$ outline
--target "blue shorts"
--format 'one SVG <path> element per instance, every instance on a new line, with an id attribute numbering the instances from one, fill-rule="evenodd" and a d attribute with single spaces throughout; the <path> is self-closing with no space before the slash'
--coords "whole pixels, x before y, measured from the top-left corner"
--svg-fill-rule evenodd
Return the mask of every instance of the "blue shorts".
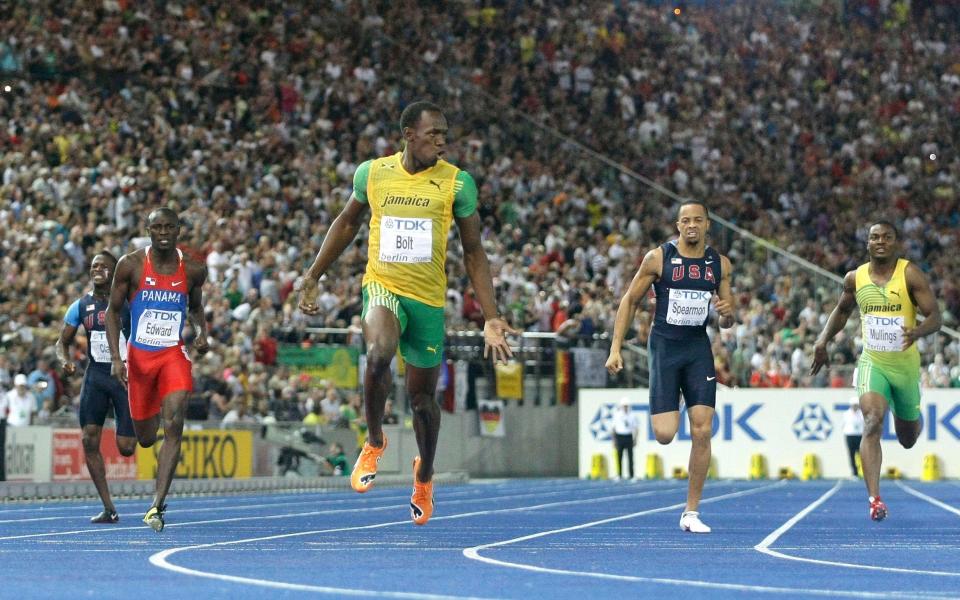
<path id="1" fill-rule="evenodd" d="M 651 334 L 648 341 L 648 360 L 650 379 L 650 414 L 678 411 L 681 391 L 687 406 L 702 405 L 714 408 L 716 401 L 716 375 L 714 361 L 709 339 L 705 336 L 701 337 L 677 340 Z"/>
<path id="2" fill-rule="evenodd" d="M 112 404 L 116 422 L 116 435 L 131 437 L 135 435 L 130 413 L 127 392 L 121 382 L 114 377 L 100 369 L 94 368 L 87 368 L 84 379 L 80 399 L 79 419 L 81 427 L 88 425 L 96 425 L 102 427 Z"/>

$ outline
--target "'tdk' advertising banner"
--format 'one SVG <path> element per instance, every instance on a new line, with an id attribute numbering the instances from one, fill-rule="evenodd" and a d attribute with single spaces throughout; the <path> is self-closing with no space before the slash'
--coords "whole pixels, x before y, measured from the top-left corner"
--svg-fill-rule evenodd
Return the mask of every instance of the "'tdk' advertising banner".
<path id="1" fill-rule="evenodd" d="M 852 473 L 843 429 L 843 416 L 856 396 L 854 389 L 723 389 L 718 391 L 711 444 L 719 477 L 746 478 L 749 474 L 751 455 L 764 454 L 772 477 L 784 466 L 799 474 L 806 454 L 815 454 L 819 459 L 824 477 L 849 477 Z M 691 444 L 686 411 L 682 412 L 681 427 L 673 443 L 664 446 L 657 443 L 651 428 L 647 389 L 581 389 L 579 397 L 579 475 L 584 478 L 590 474 L 592 456 L 605 455 L 609 464 L 613 465 L 612 414 L 621 399 L 626 398 L 640 422 L 640 438 L 635 450 L 639 464 L 644 464 L 644 456 L 654 452 L 663 458 L 664 472 L 670 474 L 675 467 L 687 467 Z M 924 389 L 921 401 L 922 432 L 914 448 L 904 449 L 897 441 L 892 418 L 888 411 L 882 439 L 884 473 L 890 467 L 897 467 L 905 477 L 919 478 L 922 474 L 924 457 L 933 453 L 939 458 L 943 477 L 960 477 L 960 391 L 947 389 Z"/>

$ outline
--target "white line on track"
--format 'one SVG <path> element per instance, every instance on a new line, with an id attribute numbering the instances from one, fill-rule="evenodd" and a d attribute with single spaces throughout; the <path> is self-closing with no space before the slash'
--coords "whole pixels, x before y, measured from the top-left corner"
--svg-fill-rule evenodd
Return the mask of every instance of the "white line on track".
<path id="1" fill-rule="evenodd" d="M 801 520 L 825 502 L 838 491 L 843 484 L 843 480 L 838 480 L 835 486 L 829 490 L 816 500 L 791 518 L 753 548 L 757 551 L 777 558 L 820 565 L 886 572 L 901 573 L 917 575 L 928 575 L 946 577 L 960 577 L 960 572 L 939 571 L 890 567 L 814 559 L 786 554 L 770 549 L 772 544 Z"/>
<path id="2" fill-rule="evenodd" d="M 273 493 L 269 492 L 220 496 L 195 496 L 177 494 L 175 490 L 168 498 L 179 506 L 213 504 L 228 504 L 233 505 L 252 500 L 259 501 L 268 499 L 279 503 L 285 499 L 299 499 L 336 494 L 353 495 L 351 488 L 341 489 L 309 490 L 293 493 Z M 76 504 L 70 501 L 62 501 L 16 508 L 5 508 L 0 503 L 0 517 L 15 513 L 52 513 L 72 511 L 101 510 L 103 505 L 99 503 Z M 581 489 L 583 482 L 576 479 L 562 479 L 534 480 L 512 480 L 523 481 L 525 489 L 536 488 L 550 489 L 573 488 Z M 145 507 L 144 500 L 124 500 L 115 501 L 117 509 Z M 508 487 L 501 483 L 491 483 L 487 480 L 470 481 L 470 483 L 488 485 L 492 488 Z M 402 491 L 401 496 L 407 491 L 401 487 L 386 487 L 384 492 Z M 454 490 L 465 486 L 462 484 L 451 484 L 440 489 Z M 599 483 L 598 487 L 604 485 L 604 481 Z M 611 486 L 622 485 L 611 483 Z"/>
<path id="3" fill-rule="evenodd" d="M 617 517 L 605 519 L 570 527 L 542 532 L 525 536 L 464 549 L 463 554 L 468 558 L 494 565 L 541 573 L 640 583 L 656 583 L 669 585 L 735 591 L 779 594 L 873 598 L 915 598 L 922 597 L 941 598 L 941 594 L 926 594 L 922 592 L 899 593 L 895 592 L 876 593 L 868 592 L 855 592 L 846 590 L 810 589 L 738 584 L 695 580 L 687 580 L 610 574 L 597 572 L 547 568 L 522 563 L 499 560 L 479 555 L 480 551 L 540 537 L 582 529 L 594 526 L 656 513 L 685 508 L 685 502 L 673 505 L 651 509 Z M 785 482 L 781 481 L 774 484 L 704 499 L 701 503 L 710 503 L 764 491 L 780 486 Z"/>
<path id="4" fill-rule="evenodd" d="M 441 596 L 428 594 L 374 590 L 364 590 L 288 583 L 262 579 L 229 575 L 192 569 L 169 563 L 168 558 L 174 554 L 184 551 L 313 535 L 384 528 L 396 525 L 410 525 L 409 520 L 378 523 L 361 526 L 352 526 L 321 530 L 298 532 L 172 548 L 156 553 L 150 557 L 150 562 L 156 566 L 182 574 L 276 589 L 304 591 L 350 596 L 370 596 L 424 600 L 457 598 L 461 600 L 466 597 L 454 596 Z M 648 496 L 664 492 L 681 491 L 685 486 L 672 487 L 662 486 L 657 489 L 642 492 L 592 498 L 584 498 L 516 507 L 485 510 L 435 517 L 431 521 L 460 519 L 468 517 L 537 510 L 546 508 L 576 504 L 581 504 L 585 501 L 600 502 L 629 498 Z M 486 502 L 497 498 L 486 498 Z"/>
<path id="5" fill-rule="evenodd" d="M 942 509 L 960 516 L 960 509 L 956 508 L 937 499 L 922 493 L 906 485 L 899 481 L 896 481 L 897 485 L 902 489 L 908 493 L 926 501 Z"/>
<path id="6" fill-rule="evenodd" d="M 393 510 L 400 509 L 395 502 L 403 497 L 389 497 L 385 500 L 391 500 L 390 504 L 379 506 L 365 506 L 360 509 L 356 508 L 313 511 L 267 515 L 261 515 L 169 523 L 166 528 L 244 521 L 248 521 L 252 519 L 261 520 L 268 520 L 338 514 L 355 512 L 359 510 L 370 511 Z M 51 537 L 91 533 L 106 533 L 131 530 L 144 530 L 144 525 L 126 527 L 100 526 L 92 528 L 64 531 L 12 535 L 0 537 L 0 541 Z M 515 494 L 493 497 L 486 496 L 457 500 L 444 501 L 444 505 L 458 504 L 538 497 L 542 497 L 544 493 L 538 492 L 529 494 Z M 608 497 L 612 499 L 643 496 L 654 492 L 647 492 L 623 494 Z M 656 490 L 673 490 L 681 488 L 662 486 Z M 377 497 L 376 502 L 383 498 Z"/>
<path id="7" fill-rule="evenodd" d="M 280 500 L 273 502 L 254 504 L 231 504 L 209 507 L 194 508 L 190 506 L 177 506 L 177 514 L 225 511 L 259 510 L 264 508 L 283 507 L 289 507 L 301 505 L 309 505 L 316 506 L 320 505 L 341 504 L 345 501 L 342 495 L 340 498 L 299 500 L 295 501 Z M 75 520 L 79 518 L 75 515 L 5 519 L 0 520 L 0 524 L 9 523 L 21 523 L 58 520 Z M 390 498 L 398 499 L 403 498 L 409 493 L 405 488 L 399 494 L 379 495 L 375 498 L 368 497 L 358 500 L 363 503 L 369 503 Z M 450 499 L 478 495 L 479 489 L 451 491 L 444 494 L 444 499 Z M 562 487 L 550 487 L 539 495 L 553 495 L 566 493 L 568 489 L 581 489 L 573 485 Z M 147 505 L 143 501 L 137 506 L 141 508 Z M 351 502 L 357 502 L 351 498 Z"/>

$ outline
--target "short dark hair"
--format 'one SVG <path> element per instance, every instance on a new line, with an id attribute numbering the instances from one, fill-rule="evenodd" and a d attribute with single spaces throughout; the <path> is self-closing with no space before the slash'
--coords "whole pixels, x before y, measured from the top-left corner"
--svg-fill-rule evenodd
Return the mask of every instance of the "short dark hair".
<path id="1" fill-rule="evenodd" d="M 685 200 L 681 202 L 678 208 L 678 218 L 680 210 L 684 207 L 691 205 L 697 205 L 703 208 L 704 211 L 707 218 L 711 217 L 710 216 L 709 208 L 707 206 L 704 202 L 697 200 Z"/>
<path id="2" fill-rule="evenodd" d="M 166 206 L 162 206 L 156 208 L 149 213 L 148 218 L 148 224 L 152 223 L 158 216 L 164 215 L 172 217 L 177 224 L 180 222 L 178 213 L 172 209 Z"/>
<path id="3" fill-rule="evenodd" d="M 868 230 L 877 225 L 880 225 L 888 227 L 893 231 L 896 239 L 899 239 L 900 236 L 898 228 L 890 221 L 885 219 L 881 219 L 876 221 L 872 224 Z"/>
<path id="4" fill-rule="evenodd" d="M 117 264 L 118 260 L 113 254 L 106 250 L 102 250 L 93 255 L 93 260 L 99 256 L 105 257 L 112 262 L 114 266 Z"/>
<path id="5" fill-rule="evenodd" d="M 419 121 L 423 112 L 435 112 L 443 114 L 442 109 L 435 103 L 428 101 L 420 100 L 422 101 L 416 101 L 408 105 L 402 112 L 400 119 L 400 126 L 401 132 L 408 127 L 415 127 Z"/>

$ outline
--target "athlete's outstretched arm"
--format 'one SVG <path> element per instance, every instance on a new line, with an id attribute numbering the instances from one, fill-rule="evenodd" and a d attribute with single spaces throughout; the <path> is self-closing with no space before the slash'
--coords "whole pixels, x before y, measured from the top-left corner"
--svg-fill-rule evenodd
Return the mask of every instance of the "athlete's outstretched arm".
<path id="1" fill-rule="evenodd" d="M 920 324 L 913 328 L 904 328 L 903 350 L 905 350 L 917 340 L 940 330 L 942 323 L 942 315 L 937 301 L 926 276 L 919 267 L 910 262 L 906 269 L 905 276 L 909 293 L 914 303 L 924 317 L 924 321 Z"/>
<path id="2" fill-rule="evenodd" d="M 306 314 L 315 316 L 319 311 L 317 300 L 319 294 L 318 283 L 319 279 L 355 238 L 363 222 L 368 207 L 366 203 L 357 200 L 356 195 L 352 194 L 344 208 L 331 225 L 323 241 L 320 249 L 313 263 L 301 279 L 298 290 L 300 292 L 299 309 Z"/>
<path id="3" fill-rule="evenodd" d="M 484 359 L 492 352 L 494 362 L 504 362 L 513 355 L 505 336 L 509 334 L 520 334 L 519 330 L 514 329 L 498 314 L 489 262 L 481 243 L 481 223 L 478 213 L 474 211 L 469 217 L 455 217 L 464 254 L 464 265 L 479 302 L 485 320 L 484 327 Z"/>
<path id="4" fill-rule="evenodd" d="M 69 347 L 73 344 L 78 328 L 66 322 L 64 322 L 61 328 L 58 339 L 55 346 L 57 358 L 65 374 L 71 375 L 76 372 L 76 364 L 69 358 Z"/>
<path id="5" fill-rule="evenodd" d="M 850 271 L 845 276 L 841 295 L 835 308 L 831 313 L 825 326 L 814 345 L 814 354 L 810 374 L 815 375 L 828 361 L 827 345 L 845 326 L 856 305 L 856 271 Z"/>
<path id="6" fill-rule="evenodd" d="M 606 367 L 611 374 L 615 374 L 624 368 L 621 355 L 622 343 L 637 308 L 644 298 L 650 287 L 660 276 L 663 260 L 662 251 L 659 247 L 647 252 L 627 291 L 622 298 L 617 311 L 609 356 L 606 362 Z"/>
<path id="7" fill-rule="evenodd" d="M 207 327 L 202 299 L 202 288 L 207 279 L 207 266 L 192 262 L 187 263 L 189 270 L 190 288 L 188 294 L 188 314 L 195 332 L 194 348 L 201 356 L 209 350 Z"/>
<path id="8" fill-rule="evenodd" d="M 118 379 L 126 386 L 127 382 L 127 372 L 120 353 L 119 338 L 121 330 L 121 311 L 128 298 L 134 269 L 134 261 L 129 254 L 122 256 L 117 265 L 111 287 L 110 296 L 105 318 L 105 326 L 108 346 L 111 358 L 111 374 Z"/>
<path id="9" fill-rule="evenodd" d="M 722 328 L 728 328 L 732 327 L 735 321 L 735 302 L 732 293 L 731 284 L 732 266 L 727 256 L 721 256 L 721 265 L 722 275 L 718 291 L 718 300 L 716 305 L 716 309 L 720 316 L 719 325 Z"/>

